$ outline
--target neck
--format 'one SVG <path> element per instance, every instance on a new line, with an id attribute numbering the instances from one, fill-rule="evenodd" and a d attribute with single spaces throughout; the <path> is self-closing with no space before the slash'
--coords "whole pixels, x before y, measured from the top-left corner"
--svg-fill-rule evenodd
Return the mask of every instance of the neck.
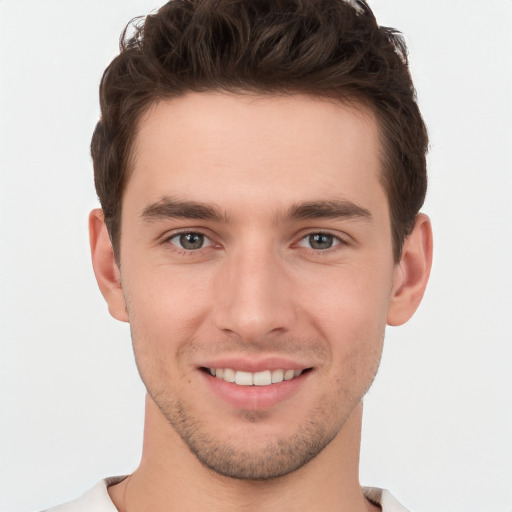
<path id="1" fill-rule="evenodd" d="M 283 477 L 262 481 L 239 480 L 220 475 L 200 463 L 164 418 L 149 396 L 146 401 L 146 416 L 143 453 L 140 466 L 132 475 L 118 484 L 109 488 L 109 493 L 119 512 L 174 510 L 202 511 L 206 508 L 212 512 L 227 512 L 245 510 L 256 512 L 269 510 L 303 512 L 314 510 L 329 512 L 365 512 L 378 509 L 369 504 L 362 495 L 358 479 L 362 405 L 358 405 L 352 412 L 342 429 L 330 444 L 312 460 L 297 470 Z M 173 504 L 180 504 L 177 508 L 173 509 Z"/>

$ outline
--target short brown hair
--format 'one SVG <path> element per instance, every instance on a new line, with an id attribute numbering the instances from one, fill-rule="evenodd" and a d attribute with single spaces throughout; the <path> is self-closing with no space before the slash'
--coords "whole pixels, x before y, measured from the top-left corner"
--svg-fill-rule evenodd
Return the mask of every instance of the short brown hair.
<path id="1" fill-rule="evenodd" d="M 100 87 L 101 116 L 93 135 L 91 145 L 96 187 L 116 256 L 119 263 L 120 223 L 123 191 L 129 177 L 130 155 L 140 116 L 156 101 L 192 92 L 220 90 L 239 93 L 300 93 L 361 101 L 370 106 L 376 115 L 380 126 L 383 152 L 383 171 L 381 177 L 389 201 L 395 261 L 399 259 L 405 237 L 411 232 L 416 216 L 424 201 L 427 183 L 426 172 L 427 132 L 416 102 L 416 96 L 408 68 L 406 46 L 400 34 L 392 28 L 380 27 L 367 3 L 362 0 L 171 0 L 154 14 L 133 20 L 121 34 L 120 53 L 105 70 Z"/>

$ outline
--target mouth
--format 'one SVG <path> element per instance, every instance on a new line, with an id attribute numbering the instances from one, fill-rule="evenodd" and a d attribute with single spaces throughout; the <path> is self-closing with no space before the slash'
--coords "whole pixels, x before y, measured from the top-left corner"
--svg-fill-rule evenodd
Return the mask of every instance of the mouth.
<path id="1" fill-rule="evenodd" d="M 231 358 L 225 360 L 211 361 L 198 368 L 204 377 L 204 382 L 215 397 L 236 410 L 265 411 L 289 403 L 294 396 L 311 388 L 306 384 L 313 373 L 314 367 L 308 367 L 302 364 L 285 359 L 268 357 L 264 360 L 249 360 L 245 358 Z"/>
<path id="2" fill-rule="evenodd" d="M 202 370 L 215 378 L 228 383 L 233 383 L 242 386 L 269 386 L 296 379 L 305 373 L 311 371 L 312 368 L 296 369 L 269 369 L 256 372 L 243 371 L 230 368 L 207 368 L 203 367 Z"/>

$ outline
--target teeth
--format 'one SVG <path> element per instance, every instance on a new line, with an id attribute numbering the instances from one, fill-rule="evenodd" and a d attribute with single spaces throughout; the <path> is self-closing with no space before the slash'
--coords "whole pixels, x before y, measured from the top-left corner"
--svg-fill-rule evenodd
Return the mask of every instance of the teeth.
<path id="1" fill-rule="evenodd" d="M 282 382 L 298 377 L 302 374 L 303 370 L 284 370 L 280 369 L 272 370 L 266 370 L 259 372 L 236 371 L 230 368 L 209 368 L 208 370 L 211 375 L 221 380 L 243 386 L 265 386 Z"/>
<path id="2" fill-rule="evenodd" d="M 263 386 L 270 385 L 272 382 L 270 369 L 265 371 L 257 372 L 252 375 L 253 384 L 257 386 Z"/>
<path id="3" fill-rule="evenodd" d="M 284 379 L 285 381 L 290 380 L 294 378 L 294 370 L 286 370 L 284 373 Z"/>
<path id="4" fill-rule="evenodd" d="M 235 380 L 236 384 L 241 385 L 247 386 L 251 386 L 253 383 L 253 377 L 252 373 L 248 372 L 241 371 L 237 371 L 236 373 Z"/>
<path id="5" fill-rule="evenodd" d="M 271 379 L 272 383 L 278 383 L 283 381 L 284 379 L 284 371 L 280 369 L 276 369 L 278 370 L 274 370 L 272 373 Z"/>
<path id="6" fill-rule="evenodd" d="M 233 383 L 236 379 L 236 374 L 234 370 L 228 368 L 223 370 L 223 377 L 221 374 L 221 378 L 222 378 L 227 382 Z"/>

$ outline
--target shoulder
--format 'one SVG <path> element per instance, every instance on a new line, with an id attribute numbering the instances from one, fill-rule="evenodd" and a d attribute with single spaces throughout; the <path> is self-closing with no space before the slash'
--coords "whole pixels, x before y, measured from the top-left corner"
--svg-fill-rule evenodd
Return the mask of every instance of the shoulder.
<path id="1" fill-rule="evenodd" d="M 44 512 L 117 512 L 116 508 L 111 500 L 107 490 L 108 486 L 119 482 L 126 477 L 121 476 L 119 477 L 112 477 L 101 480 L 92 488 L 85 493 L 80 497 L 74 500 L 43 511 Z"/>
<path id="2" fill-rule="evenodd" d="M 363 487 L 363 492 L 364 496 L 375 504 L 380 506 L 383 512 L 408 512 L 394 497 L 388 490 L 372 487 Z"/>

